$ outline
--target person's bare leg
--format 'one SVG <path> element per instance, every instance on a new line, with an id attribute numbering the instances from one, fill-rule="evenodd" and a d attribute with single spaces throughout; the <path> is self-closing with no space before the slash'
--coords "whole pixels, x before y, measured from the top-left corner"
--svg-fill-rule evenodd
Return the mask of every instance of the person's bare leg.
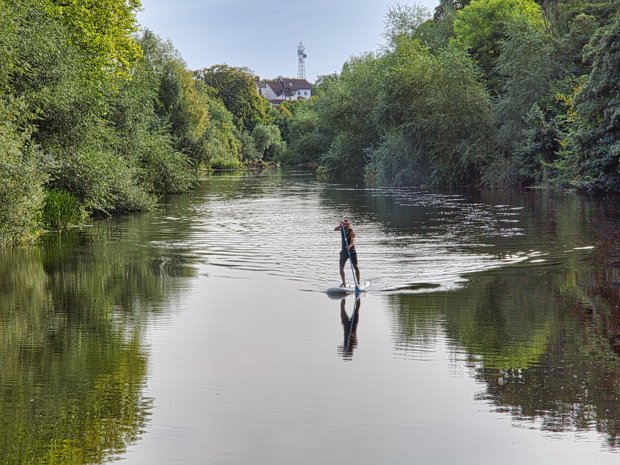
<path id="1" fill-rule="evenodd" d="M 342 282 L 341 287 L 346 287 L 345 274 L 344 269 L 341 268 L 340 271 L 341 280 Z"/>

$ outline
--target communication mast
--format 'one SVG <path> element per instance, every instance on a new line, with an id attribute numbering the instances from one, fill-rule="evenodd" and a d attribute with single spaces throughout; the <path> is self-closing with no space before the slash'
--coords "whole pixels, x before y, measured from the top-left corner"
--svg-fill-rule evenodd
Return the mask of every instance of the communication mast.
<path id="1" fill-rule="evenodd" d="M 298 63 L 298 68 L 297 79 L 306 79 L 305 60 L 307 56 L 305 52 L 305 48 L 300 40 L 297 47 Z"/>

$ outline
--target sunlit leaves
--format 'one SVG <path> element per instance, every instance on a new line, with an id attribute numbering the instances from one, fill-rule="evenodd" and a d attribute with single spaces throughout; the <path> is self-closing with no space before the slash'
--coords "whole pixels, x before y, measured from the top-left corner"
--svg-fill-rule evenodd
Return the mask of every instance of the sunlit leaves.
<path id="1" fill-rule="evenodd" d="M 473 0 L 470 4 L 458 12 L 454 25 L 455 36 L 454 43 L 470 51 L 486 73 L 489 78 L 491 88 L 497 91 L 499 85 L 494 74 L 493 68 L 500 52 L 500 41 L 506 37 L 506 33 L 510 25 L 516 23 L 525 23 L 536 30 L 542 30 L 545 25 L 542 10 L 534 0 Z"/>
<path id="2" fill-rule="evenodd" d="M 236 68 L 223 64 L 214 66 L 197 71 L 196 75 L 208 85 L 216 90 L 217 94 L 223 101 L 227 109 L 233 114 L 237 128 L 251 131 L 255 125 L 264 120 L 268 112 L 268 102 L 259 95 L 256 85 L 256 77 L 246 68 Z"/>
<path id="3" fill-rule="evenodd" d="M 141 54 L 141 50 L 132 35 L 138 28 L 135 14 L 141 7 L 140 0 L 99 0 L 95 1 L 77 0 L 45 0 L 49 11 L 52 16 L 60 17 L 69 27 L 72 32 L 73 40 L 86 52 L 93 64 L 96 71 L 105 73 L 109 72 L 126 77 L 130 75 L 131 65 Z"/>

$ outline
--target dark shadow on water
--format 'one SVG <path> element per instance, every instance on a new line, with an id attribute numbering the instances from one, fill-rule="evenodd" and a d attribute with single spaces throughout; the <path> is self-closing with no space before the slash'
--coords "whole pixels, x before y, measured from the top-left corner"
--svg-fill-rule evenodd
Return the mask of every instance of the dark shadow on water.
<path id="1" fill-rule="evenodd" d="M 409 283 L 403 285 L 381 290 L 381 291 L 386 292 L 411 291 L 431 290 L 440 288 L 442 284 L 434 283 Z"/>

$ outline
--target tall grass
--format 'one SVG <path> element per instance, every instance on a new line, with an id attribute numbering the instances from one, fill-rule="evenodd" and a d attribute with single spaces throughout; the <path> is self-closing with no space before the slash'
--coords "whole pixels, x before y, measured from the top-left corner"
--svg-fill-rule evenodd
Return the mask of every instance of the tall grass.
<path id="1" fill-rule="evenodd" d="M 86 214 L 75 196 L 65 190 L 55 189 L 45 191 L 45 199 L 42 214 L 42 220 L 46 229 L 63 229 L 73 224 L 77 224 L 85 218 Z"/>

